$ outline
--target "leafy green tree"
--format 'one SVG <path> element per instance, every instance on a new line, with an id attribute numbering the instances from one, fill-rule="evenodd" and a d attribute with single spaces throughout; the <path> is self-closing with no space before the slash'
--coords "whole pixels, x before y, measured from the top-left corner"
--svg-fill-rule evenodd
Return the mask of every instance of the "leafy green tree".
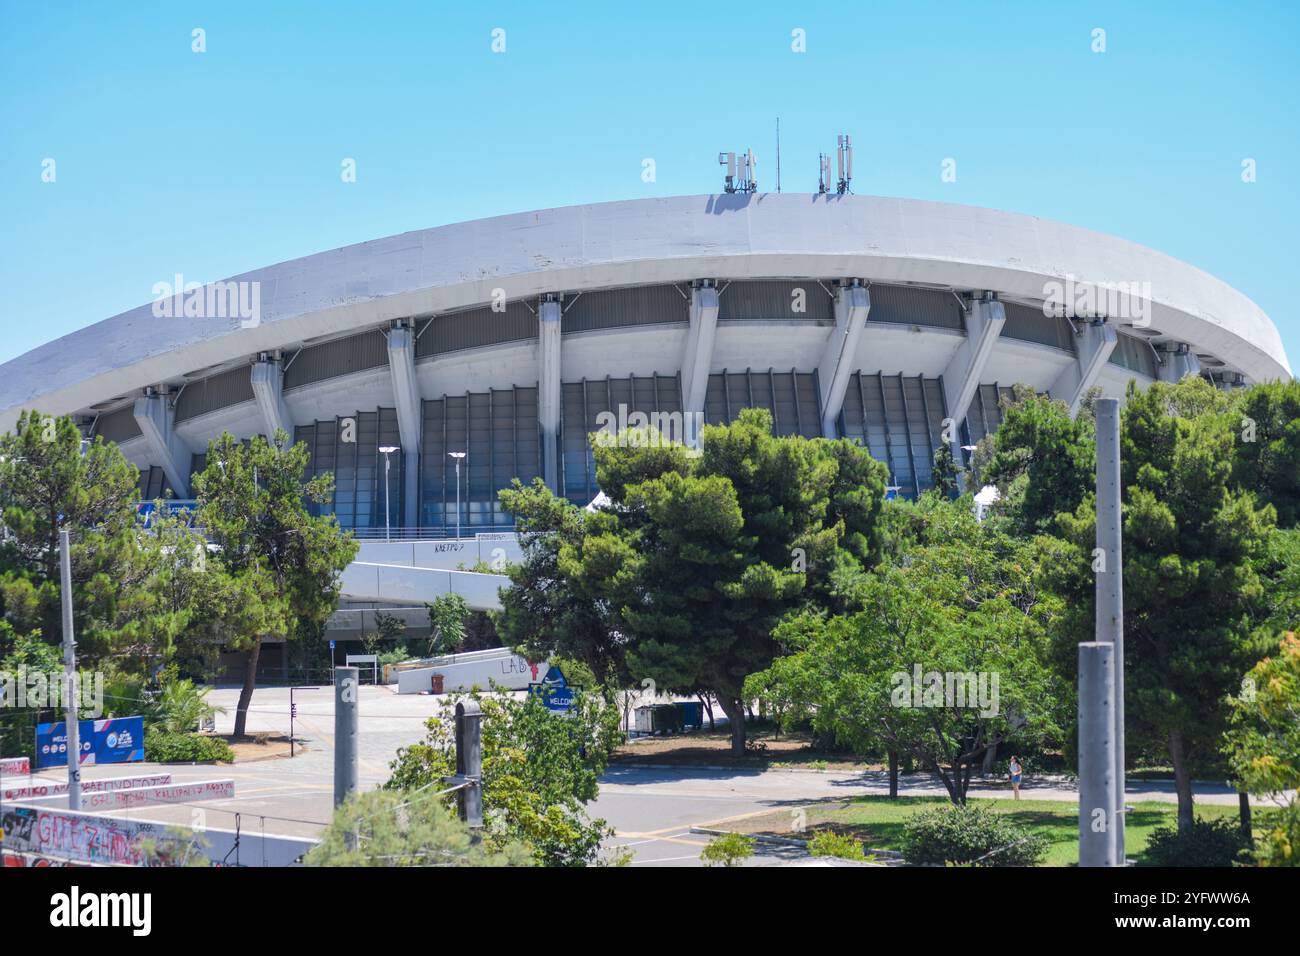
<path id="1" fill-rule="evenodd" d="M 1037 586 L 1035 546 L 978 523 L 965 507 L 930 495 L 919 507 L 925 513 L 919 540 L 896 562 L 862 575 L 854 587 L 855 613 L 830 617 L 814 610 L 788 619 L 777 631 L 778 641 L 794 652 L 776 660 L 762 678 L 784 696 L 786 722 L 809 720 L 815 729 L 860 752 L 880 748 L 909 757 L 943 781 L 953 804 L 964 804 L 972 776 L 991 747 L 1013 741 L 1025 749 L 1060 737 L 1060 682 L 1047 667 L 1050 632 L 1059 616 L 1059 601 Z"/>
<path id="2" fill-rule="evenodd" d="M 619 738 L 617 710 L 594 694 L 576 694 L 574 710 L 566 715 L 551 714 L 537 698 L 482 697 L 478 699 L 483 714 L 481 730 L 485 843 L 499 851 L 512 840 L 528 845 L 537 863 L 548 866 L 582 866 L 596 861 L 603 839 L 611 832 L 602 819 L 590 820 L 583 807 L 598 795 L 598 781 Z M 386 789 L 412 792 L 433 785 L 454 774 L 456 763 L 454 719 L 445 714 L 428 718 L 424 741 L 398 751 Z"/>
<path id="3" fill-rule="evenodd" d="M 246 655 L 244 680 L 237 706 L 234 735 L 244 735 L 248 708 L 255 688 L 257 663 L 265 637 L 295 638 L 303 628 L 323 621 L 338 605 L 338 576 L 355 555 L 358 546 L 351 536 L 341 531 L 333 515 L 313 516 L 308 505 L 330 501 L 333 479 L 327 474 L 303 481 L 310 452 L 305 442 L 290 446 L 288 436 L 281 429 L 270 443 L 258 436 L 243 444 L 227 433 L 209 444 L 205 470 L 193 478 L 199 522 L 215 546 L 207 562 L 201 619 L 215 636 Z"/>
<path id="4" fill-rule="evenodd" d="M 1300 636 L 1288 632 L 1280 642 L 1275 656 L 1266 657 L 1255 665 L 1243 681 L 1241 691 L 1230 699 L 1231 727 L 1224 740 L 1223 750 L 1228 757 L 1234 774 L 1250 793 L 1270 795 L 1277 799 L 1289 791 L 1291 795 L 1281 810 L 1263 819 L 1263 836 L 1256 846 L 1256 858 L 1264 866 L 1300 866 L 1300 797 L 1295 796 L 1300 787 Z"/>
<path id="5" fill-rule="evenodd" d="M 519 481 L 499 493 L 504 509 L 514 517 L 524 559 L 506 568 L 512 587 L 500 591 L 502 610 L 496 618 L 497 630 L 506 645 L 522 647 L 535 659 L 569 658 L 580 661 L 601 679 L 623 680 L 626 670 L 626 640 L 620 630 L 621 593 L 627 589 L 631 548 L 616 534 L 617 520 L 610 514 L 586 511 L 552 494 L 540 478 L 525 488 Z"/>
<path id="6" fill-rule="evenodd" d="M 745 677 L 768 666 L 776 649 L 771 633 L 783 615 L 804 601 L 830 602 L 835 578 L 877 555 L 880 545 L 876 531 L 885 484 L 884 467 L 853 443 L 773 436 L 770 412 L 746 408 L 731 425 L 705 427 L 698 455 L 659 440 L 647 430 L 629 430 L 612 442 L 594 438 L 598 482 L 610 500 L 608 507 L 580 514 L 551 503 L 538 485 L 530 496 L 504 493 L 505 507 L 526 518 L 522 533 L 542 532 L 542 540 L 527 540 L 525 561 L 511 578 L 527 592 L 506 597 L 503 632 L 523 638 L 533 657 L 558 653 L 588 662 L 598 674 L 611 673 L 624 682 L 651 678 L 661 690 L 715 695 L 730 720 L 733 753 L 745 752 Z M 556 636 L 556 629 L 568 614 L 577 624 Z"/>
<path id="7" fill-rule="evenodd" d="M 430 645 L 430 654 L 450 654 L 459 650 L 465 641 L 466 631 L 466 620 L 469 615 L 469 608 L 463 596 L 451 592 L 436 598 L 428 606 L 428 614 L 431 628 Z"/>
<path id="8" fill-rule="evenodd" d="M 1010 514 L 1017 532 L 1029 534 L 1052 530 L 1057 513 L 1073 513 L 1095 484 L 1095 445 L 1093 421 L 1087 416 L 1073 417 L 1064 402 L 1037 395 L 1025 386 L 1015 386 L 1013 400 L 1005 410 L 1002 422 L 993 437 L 993 455 L 982 471 L 983 479 L 997 486 L 1002 495 L 999 510 Z"/>
<path id="9" fill-rule="evenodd" d="M 74 618 L 79 660 L 90 666 L 128 667 L 138 672 L 170 656 L 175 638 L 186 626 L 188 599 L 184 594 L 198 538 L 171 519 L 158 517 L 152 534 L 143 534 L 137 513 L 139 472 L 114 445 L 98 437 L 86 443 L 71 418 L 23 412 L 14 431 L 0 437 L 0 606 L 15 632 L 56 642 L 61 634 L 59 530 L 70 528 Z"/>
<path id="10" fill-rule="evenodd" d="M 1300 528 L 1276 528 L 1267 536 L 1262 553 L 1254 564 L 1262 585 L 1263 601 L 1255 607 L 1254 619 L 1258 629 L 1274 634 L 1300 629 Z"/>
<path id="11" fill-rule="evenodd" d="M 1216 760 L 1227 717 L 1226 700 L 1261 649 L 1249 626 L 1264 597 L 1257 568 L 1273 527 L 1273 507 L 1259 505 L 1252 493 L 1238 489 L 1232 479 L 1235 416 L 1231 398 L 1201 379 L 1189 377 L 1177 384 L 1155 383 L 1143 392 L 1130 385 L 1121 427 L 1125 619 L 1126 717 L 1130 741 L 1163 745 L 1172 763 L 1179 803 L 1179 829 L 1189 829 L 1193 822 L 1192 773 Z M 1073 515 L 1061 517 L 1062 532 L 1075 548 L 1073 559 L 1061 565 L 1057 587 L 1069 597 L 1074 614 L 1062 633 L 1066 651 L 1058 661 L 1073 653 L 1073 645 L 1093 633 L 1095 504 L 1090 494 Z"/>
<path id="12" fill-rule="evenodd" d="M 1279 527 L 1291 528 L 1300 523 L 1300 381 L 1260 383 L 1237 394 L 1238 416 L 1231 424 L 1235 435 L 1233 467 L 1234 479 L 1241 488 L 1255 491 L 1262 501 L 1274 504 Z"/>
<path id="13" fill-rule="evenodd" d="M 380 867 L 405 867 L 530 866 L 533 861 L 527 848 L 517 842 L 505 841 L 492 847 L 477 840 L 468 825 L 458 819 L 429 792 L 417 793 L 380 790 L 354 796 L 337 809 L 318 846 L 309 853 L 304 861 L 307 866 Z"/>
<path id="14" fill-rule="evenodd" d="M 948 499 L 956 498 L 960 492 L 958 479 L 961 469 L 955 458 L 951 445 L 944 441 L 935 452 L 933 457 L 932 478 L 935 492 Z"/>

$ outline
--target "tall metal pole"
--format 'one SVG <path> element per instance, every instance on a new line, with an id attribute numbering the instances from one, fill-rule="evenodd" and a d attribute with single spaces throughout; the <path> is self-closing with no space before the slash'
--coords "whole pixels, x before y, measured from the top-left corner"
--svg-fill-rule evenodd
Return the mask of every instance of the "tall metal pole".
<path id="1" fill-rule="evenodd" d="M 81 810 L 81 782 L 78 702 L 71 576 L 70 545 L 70 532 L 66 527 L 59 531 L 60 547 L 61 592 L 64 668 L 65 710 L 68 769 L 68 809 L 75 811 Z"/>
<path id="2" fill-rule="evenodd" d="M 1114 649 L 1113 752 L 1114 821 L 1111 829 L 1114 835 L 1117 866 L 1125 866 L 1125 734 L 1123 626 L 1121 479 L 1119 402 L 1115 399 L 1099 399 L 1096 406 L 1097 461 L 1096 466 L 1096 544 L 1103 562 L 1096 575 L 1096 612 L 1095 641 L 1113 644 Z"/>
<path id="3" fill-rule="evenodd" d="M 385 455 L 385 510 L 386 540 L 391 542 L 391 514 L 389 496 L 390 455 L 386 452 Z"/>
<path id="4" fill-rule="evenodd" d="M 335 667 L 335 692 L 334 789 L 334 806 L 338 807 L 353 793 L 358 790 L 358 757 L 357 753 L 359 669 L 354 667 Z"/>
<path id="5" fill-rule="evenodd" d="M 1116 842 L 1113 836 L 1114 804 L 1114 728 L 1112 718 L 1114 694 L 1114 645 L 1108 642 L 1086 642 L 1078 644 L 1078 672 L 1079 866 L 1084 867 L 1116 867 Z"/>
<path id="6" fill-rule="evenodd" d="M 461 460 L 458 456 L 456 459 L 456 502 L 457 518 L 456 522 L 457 530 L 457 540 L 461 539 L 461 507 L 460 484 L 460 464 Z"/>

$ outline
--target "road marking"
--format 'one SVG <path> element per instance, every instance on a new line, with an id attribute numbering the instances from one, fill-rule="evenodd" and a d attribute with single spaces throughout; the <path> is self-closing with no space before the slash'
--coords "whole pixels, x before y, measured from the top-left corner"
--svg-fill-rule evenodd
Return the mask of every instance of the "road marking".
<path id="1" fill-rule="evenodd" d="M 701 858 L 697 855 L 688 855 L 686 856 L 680 856 L 664 858 L 658 858 L 642 860 L 635 860 L 631 861 L 630 865 L 642 865 L 690 860 L 698 860 Z"/>

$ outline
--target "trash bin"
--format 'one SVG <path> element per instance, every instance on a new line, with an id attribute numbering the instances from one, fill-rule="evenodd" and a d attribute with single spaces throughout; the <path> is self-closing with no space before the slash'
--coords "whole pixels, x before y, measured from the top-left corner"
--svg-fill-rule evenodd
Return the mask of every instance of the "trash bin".
<path id="1" fill-rule="evenodd" d="M 444 693 L 444 674 L 434 672 L 431 676 L 431 693 L 440 695 Z"/>

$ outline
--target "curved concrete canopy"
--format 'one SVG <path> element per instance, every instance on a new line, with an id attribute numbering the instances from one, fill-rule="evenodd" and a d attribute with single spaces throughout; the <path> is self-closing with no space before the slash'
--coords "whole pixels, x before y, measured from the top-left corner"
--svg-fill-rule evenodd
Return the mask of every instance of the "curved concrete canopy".
<path id="1" fill-rule="evenodd" d="M 584 205 L 515 214 L 396 235 L 277 264 L 226 280 L 260 283 L 260 321 L 245 329 L 238 318 L 156 318 L 150 303 L 48 343 L 0 366 L 0 427 L 11 427 L 21 408 L 35 406 L 55 414 L 69 413 L 192 372 L 255 354 L 378 325 L 390 320 L 482 306 L 501 294 L 511 301 L 547 293 L 715 278 L 845 277 L 991 291 L 1029 301 L 1042 301 L 1048 282 L 1149 283 L 1151 327 L 1216 357 L 1254 381 L 1291 377 L 1277 328 L 1253 301 L 1202 270 L 1131 242 L 1039 218 L 967 206 L 880 197 L 757 194 L 690 196 Z"/>

